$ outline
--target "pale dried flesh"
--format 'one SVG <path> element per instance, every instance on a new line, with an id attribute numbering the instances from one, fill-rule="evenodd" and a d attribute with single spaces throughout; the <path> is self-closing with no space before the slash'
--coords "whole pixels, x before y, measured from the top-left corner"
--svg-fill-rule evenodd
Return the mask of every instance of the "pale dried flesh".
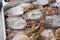
<path id="1" fill-rule="evenodd" d="M 21 4 L 23 7 L 22 8 L 23 8 L 23 13 L 21 14 L 19 12 L 16 12 L 17 13 L 17 15 L 14 15 L 14 12 L 13 12 L 14 10 L 12 9 L 13 11 L 11 12 L 11 10 L 9 11 L 8 10 L 12 8 L 7 9 L 8 15 L 5 10 L 5 20 L 6 20 L 6 36 L 7 37 L 6 40 L 15 40 L 16 39 L 16 40 L 60 40 L 60 5 L 59 5 L 60 3 L 59 2 L 56 2 L 56 0 L 44 0 L 43 2 L 44 2 L 42 5 L 41 0 L 37 0 L 37 1 L 30 3 L 31 5 L 27 5 L 27 4 L 29 4 L 28 2 L 27 4 L 24 4 L 24 3 Z M 20 17 L 25 20 L 24 21 L 23 20 L 19 21 L 20 19 L 17 19 L 18 17 Z M 27 5 L 27 7 L 25 6 L 25 7 L 22 4 Z M 9 12 L 13 14 L 11 17 L 11 14 L 9 14 Z M 9 17 L 13 18 L 13 19 L 8 19 Z M 49 3 L 45 4 L 46 3 L 46 1 Z M 21 36 L 17 36 L 17 35 L 21 35 Z M 17 8 L 16 10 L 18 10 Z M 21 11 L 20 9 L 19 11 Z M 14 19 L 15 17 L 16 19 Z M 15 22 L 13 22 L 15 20 Z M 10 27 L 12 27 L 11 29 Z M 16 28 L 13 28 L 16 27 Z M 17 5 L 15 7 L 16 7 Z M 10 21 L 8 22 L 8 21 Z M 24 22 L 24 21 L 26 21 Z M 20 33 L 18 34 L 18 33 Z M 40 1 L 40 2 L 39 1 Z M 45 2 L 44 1 L 45 1 Z M 39 3 L 38 2 L 39 2 Z M 20 5 L 20 4 L 19 4 Z M 13 7 L 14 8 L 14 7 Z M 34 12 L 35 11 L 35 12 Z M 19 15 L 20 14 L 20 15 Z M 10 15 L 10 16 L 9 15 Z M 14 15 L 14 16 L 13 15 Z M 8 19 L 8 20 L 7 19 Z M 13 20 L 14 19 L 14 20 Z M 20 23 L 21 23 L 21 24 Z M 14 25 L 13 25 L 14 24 Z M 20 25 L 19 24 L 20 24 Z M 11 25 L 12 25 L 12 26 Z M 23 27 L 22 27 L 23 26 Z M 21 34 L 22 33 L 22 34 Z"/>

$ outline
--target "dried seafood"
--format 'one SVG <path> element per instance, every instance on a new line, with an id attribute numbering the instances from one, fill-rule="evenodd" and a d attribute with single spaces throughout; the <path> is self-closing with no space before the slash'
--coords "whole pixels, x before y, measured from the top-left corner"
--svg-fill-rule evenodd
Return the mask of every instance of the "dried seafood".
<path id="1" fill-rule="evenodd" d="M 29 18 L 30 20 L 34 19 L 38 19 L 42 17 L 42 15 L 41 11 L 37 10 L 33 10 L 31 11 L 26 13 L 25 15 L 26 17 L 24 18 L 28 20 Z"/>
<path id="2" fill-rule="evenodd" d="M 49 4 L 49 1 L 47 0 L 36 0 L 36 2 L 33 2 L 34 4 L 45 5 Z"/>
<path id="3" fill-rule="evenodd" d="M 11 40 L 30 40 L 30 38 L 26 35 L 22 33 L 17 33 L 13 39 Z"/>
<path id="4" fill-rule="evenodd" d="M 7 17 L 6 18 L 6 28 L 7 40 L 60 40 L 60 36 L 59 38 L 60 34 L 59 32 L 60 30 L 60 14 L 59 16 L 60 12 L 60 3 L 56 0 L 36 0 L 35 2 L 29 3 L 21 3 L 17 5 L 16 6 L 9 9 L 7 9 L 6 13 L 5 11 L 5 16 L 9 16 Z M 59 5 L 58 6 L 58 4 L 59 4 Z M 20 8 L 21 8 L 21 9 L 20 10 Z"/>
<path id="5" fill-rule="evenodd" d="M 46 16 L 46 23 L 52 25 L 50 26 L 56 28 L 60 26 L 60 16 L 54 15 L 50 16 Z"/>
<path id="6" fill-rule="evenodd" d="M 42 37 L 46 40 L 56 40 L 56 39 L 52 30 L 48 29 L 45 29 L 45 30 L 41 32 Z"/>
<path id="7" fill-rule="evenodd" d="M 27 3 L 23 3 L 19 5 L 18 5 L 15 7 L 11 8 L 6 11 L 6 15 L 9 16 L 13 16 L 22 15 L 24 12 L 24 8 L 26 8 L 32 5 L 33 4 Z M 17 11 L 17 9 L 18 9 L 18 10 Z"/>
<path id="8" fill-rule="evenodd" d="M 27 25 L 26 20 L 25 20 L 21 17 L 9 17 L 6 19 L 7 25 L 8 27 L 12 29 L 24 29 L 26 25 Z"/>

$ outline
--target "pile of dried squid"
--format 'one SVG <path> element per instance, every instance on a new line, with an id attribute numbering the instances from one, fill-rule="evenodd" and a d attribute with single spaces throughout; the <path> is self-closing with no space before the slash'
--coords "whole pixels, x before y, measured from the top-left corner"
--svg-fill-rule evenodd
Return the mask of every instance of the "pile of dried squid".
<path id="1" fill-rule="evenodd" d="M 5 12 L 6 24 L 6 31 L 7 39 L 5 40 L 60 40 L 60 31 L 59 33 L 60 29 L 60 2 L 59 2 L 56 0 L 47 0 L 41 1 L 43 0 L 37 0 L 37 1 L 30 3 L 22 3 L 15 6 L 6 10 Z"/>

